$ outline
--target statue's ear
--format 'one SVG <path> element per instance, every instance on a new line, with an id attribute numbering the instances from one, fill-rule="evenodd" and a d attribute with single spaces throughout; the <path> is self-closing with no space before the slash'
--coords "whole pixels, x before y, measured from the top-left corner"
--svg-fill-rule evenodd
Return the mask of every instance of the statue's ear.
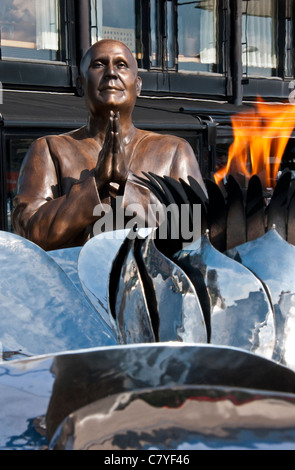
<path id="1" fill-rule="evenodd" d="M 79 75 L 76 79 L 76 92 L 78 96 L 82 97 L 84 96 L 84 92 L 83 83 L 81 75 Z"/>
<path id="2" fill-rule="evenodd" d="M 138 76 L 137 78 L 136 87 L 137 96 L 139 96 L 141 92 L 142 86 L 142 81 L 141 77 Z"/>

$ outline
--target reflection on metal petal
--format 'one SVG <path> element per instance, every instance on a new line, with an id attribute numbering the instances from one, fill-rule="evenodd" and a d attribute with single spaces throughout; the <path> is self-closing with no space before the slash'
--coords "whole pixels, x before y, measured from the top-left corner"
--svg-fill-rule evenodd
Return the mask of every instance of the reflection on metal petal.
<path id="1" fill-rule="evenodd" d="M 295 398 L 295 373 L 286 367 L 251 353 L 233 348 L 219 347 L 211 345 L 191 345 L 178 343 L 152 343 L 143 345 L 111 346 L 61 353 L 0 363 L 0 398 L 1 420 L 0 449 L 32 450 L 44 448 L 51 440 L 56 430 L 67 416 L 85 406 L 113 395 L 149 389 L 173 389 L 185 386 L 199 386 L 211 389 L 220 386 L 230 388 L 240 388 L 290 394 Z M 203 422 L 203 430 L 210 424 Z M 280 419 L 274 407 L 275 416 Z M 125 422 L 128 426 L 128 416 Z M 44 423 L 41 429 L 42 419 Z"/>
<path id="2" fill-rule="evenodd" d="M 0 399 L 1 417 L 0 450 L 40 450 L 47 445 L 45 422 L 45 418 L 46 412 L 51 395 L 55 377 L 51 369 L 53 362 L 53 355 L 43 355 L 28 359 L 8 361 L 0 363 Z M 44 423 L 43 430 L 35 425 L 42 423 Z"/>
<path id="3" fill-rule="evenodd" d="M 295 265 L 294 261 L 295 257 L 295 247 L 287 242 L 277 232 L 274 228 L 261 237 L 253 241 L 243 244 L 228 252 L 229 256 L 233 257 L 254 272 L 257 277 L 268 287 L 275 310 L 275 321 L 277 345 L 277 351 L 276 358 L 281 362 L 295 370 Z"/>
<path id="4" fill-rule="evenodd" d="M 109 285 L 109 310 L 114 322 L 119 342 L 123 344 L 134 343 L 154 342 L 155 340 L 151 319 L 146 300 L 142 281 L 134 255 L 134 245 L 133 240 L 126 237 L 113 263 L 110 276 Z"/>
<path id="5" fill-rule="evenodd" d="M 162 254 L 156 247 L 154 242 L 155 230 L 151 235 L 137 242 L 137 261 L 140 268 L 141 275 L 145 289 L 145 293 L 154 328 L 155 336 L 158 341 L 176 341 L 206 343 L 208 338 L 203 314 L 198 297 L 191 282 L 184 272 L 173 262 Z"/>
<path id="6" fill-rule="evenodd" d="M 14 352 L 29 355 L 38 355 L 61 351 L 93 347 L 101 345 L 114 344 L 114 336 L 111 330 L 107 331 L 104 326 L 102 321 L 96 314 L 65 273 L 46 252 L 34 244 L 12 233 L 0 232 L 0 261 L 1 265 L 0 278 L 0 339 L 3 355 L 7 358 L 14 358 Z"/>
<path id="7" fill-rule="evenodd" d="M 68 248 L 50 251 L 46 253 L 51 256 L 54 260 L 65 272 L 79 291 L 80 290 L 84 296 L 84 292 L 81 286 L 80 280 L 78 274 L 78 258 L 82 247 L 77 247 L 73 248 Z"/>
<path id="8" fill-rule="evenodd" d="M 123 242 L 130 230 L 129 229 L 103 233 L 91 239 L 82 247 L 78 261 L 78 274 L 84 292 L 107 325 L 112 328 L 112 324 L 110 320 L 108 305 L 108 288 L 110 272 L 112 264 Z"/>
<path id="9" fill-rule="evenodd" d="M 196 272 L 202 273 L 210 299 L 210 318 L 211 336 L 210 340 L 212 344 L 234 346 L 271 358 L 273 354 L 275 343 L 274 316 L 271 304 L 262 284 L 250 271 L 240 264 L 222 254 L 211 245 L 207 235 L 203 235 L 199 248 L 193 244 L 174 255 L 174 259 L 193 281 Z M 196 285 L 197 293 L 199 287 Z"/>
<path id="10" fill-rule="evenodd" d="M 56 356 L 51 369 L 55 375 L 55 381 L 46 417 L 47 430 L 50 441 L 58 427 L 67 416 L 79 409 L 95 401 L 115 394 L 141 390 L 149 388 L 157 389 L 178 387 L 184 385 L 198 385 L 212 387 L 217 386 L 247 388 L 253 390 L 263 390 L 295 394 L 295 373 L 289 369 L 272 361 L 251 353 L 233 348 L 221 347 L 210 345 L 191 345 L 179 343 L 152 343 L 144 345 L 115 346 L 79 354 L 75 353 Z"/>
<path id="11" fill-rule="evenodd" d="M 291 449 L 295 450 L 295 408 L 294 395 L 249 390 L 240 388 L 177 386 L 172 388 L 151 389 L 113 395 L 90 404 L 69 415 L 58 429 L 50 445 L 50 450 L 203 450 L 221 450 L 264 449 L 268 450 Z"/>
<path id="12" fill-rule="evenodd" d="M 268 206 L 266 211 L 267 215 L 267 229 L 270 230 L 275 223 L 276 229 L 279 235 L 286 241 L 287 232 L 288 204 L 288 194 L 289 192 L 292 173 L 289 169 L 285 169 L 277 181 L 275 189 Z"/>

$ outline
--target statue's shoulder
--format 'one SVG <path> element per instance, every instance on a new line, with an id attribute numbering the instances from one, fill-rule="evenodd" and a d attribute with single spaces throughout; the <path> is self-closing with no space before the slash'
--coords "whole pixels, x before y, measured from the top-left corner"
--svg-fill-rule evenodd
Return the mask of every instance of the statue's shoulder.
<path id="1" fill-rule="evenodd" d="M 187 146 L 188 142 L 183 138 L 172 134 L 162 133 L 150 131 L 140 131 L 142 132 L 140 140 L 140 144 L 142 141 L 142 145 L 157 145 L 158 149 L 162 148 L 174 150 L 179 146 Z"/>
<path id="2" fill-rule="evenodd" d="M 67 151 L 71 151 L 76 149 L 86 136 L 85 131 L 85 127 L 81 127 L 81 128 L 64 133 L 48 135 L 43 136 L 34 141 L 32 147 L 32 152 L 43 152 L 53 154 L 57 156 L 63 154 Z"/>
<path id="3" fill-rule="evenodd" d="M 49 142 L 56 142 L 61 141 L 68 142 L 72 142 L 85 138 L 85 126 L 82 127 L 74 130 L 69 131 L 69 132 L 52 135 L 49 135 L 42 138 L 46 139 Z"/>

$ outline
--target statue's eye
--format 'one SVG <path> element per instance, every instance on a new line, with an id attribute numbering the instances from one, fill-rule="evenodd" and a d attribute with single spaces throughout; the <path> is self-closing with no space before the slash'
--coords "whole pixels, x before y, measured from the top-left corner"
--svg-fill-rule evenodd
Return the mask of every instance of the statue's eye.
<path id="1" fill-rule="evenodd" d="M 98 61 L 97 61 L 93 63 L 92 66 L 94 68 L 103 68 L 104 66 L 104 64 L 102 62 Z"/>
<path id="2" fill-rule="evenodd" d="M 122 61 L 120 61 L 120 63 L 119 61 L 117 65 L 118 67 L 119 68 L 128 68 L 128 66 L 126 62 Z"/>

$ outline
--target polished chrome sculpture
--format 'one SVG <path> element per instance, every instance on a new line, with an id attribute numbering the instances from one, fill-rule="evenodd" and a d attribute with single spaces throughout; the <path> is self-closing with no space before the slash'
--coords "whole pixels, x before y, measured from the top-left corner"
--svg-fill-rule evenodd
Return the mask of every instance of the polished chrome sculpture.
<path id="1" fill-rule="evenodd" d="M 264 284 L 268 290 L 273 305 L 274 311 L 276 338 L 276 349 L 275 358 L 284 364 L 293 369 L 295 368 L 295 269 L 295 247 L 284 240 L 278 233 L 275 227 L 274 228 L 255 240 L 239 246 L 228 252 L 228 256 L 234 257 L 238 261 L 249 268 Z"/>
<path id="2" fill-rule="evenodd" d="M 269 297 L 262 283 L 250 270 L 216 250 L 212 245 L 207 234 L 202 237 L 198 248 L 196 243 L 189 246 L 174 255 L 173 259 L 186 273 L 193 282 L 200 299 L 206 297 L 201 304 L 208 308 L 207 316 L 210 324 L 210 340 L 211 344 L 234 346 L 272 358 L 275 346 L 275 336 L 274 313 Z M 206 291 L 198 280 L 202 276 L 206 287 Z"/>
<path id="3" fill-rule="evenodd" d="M 52 353 L 60 351 L 94 347 L 99 345 L 116 344 L 115 338 L 111 329 L 107 327 L 87 299 L 77 288 L 65 272 L 54 260 L 51 256 L 36 245 L 17 235 L 5 232 L 0 232 L 0 338 L 1 352 L 4 359 L 12 359 L 18 356 L 29 356 Z"/>
<path id="4" fill-rule="evenodd" d="M 295 373 L 290 369 L 257 355 L 239 349 L 209 345 L 190 345 L 178 342 L 104 347 L 64 352 L 0 363 L 0 405 L 1 409 L 0 450 L 84 449 L 93 447 L 124 450 L 153 448 L 160 451 L 175 449 L 295 449 L 294 422 Z M 136 412 L 136 429 L 132 415 Z M 189 423 L 187 412 L 192 416 Z M 167 424 L 164 428 L 162 417 Z"/>
<path id="5" fill-rule="evenodd" d="M 154 230 L 145 238 L 138 237 L 133 240 L 125 239 L 114 261 L 112 266 L 109 284 L 109 304 L 110 312 L 120 344 L 161 341 L 177 341 L 203 343 L 207 341 L 207 333 L 203 313 L 195 289 L 190 280 L 178 266 L 162 254 L 156 247 L 154 241 Z"/>

